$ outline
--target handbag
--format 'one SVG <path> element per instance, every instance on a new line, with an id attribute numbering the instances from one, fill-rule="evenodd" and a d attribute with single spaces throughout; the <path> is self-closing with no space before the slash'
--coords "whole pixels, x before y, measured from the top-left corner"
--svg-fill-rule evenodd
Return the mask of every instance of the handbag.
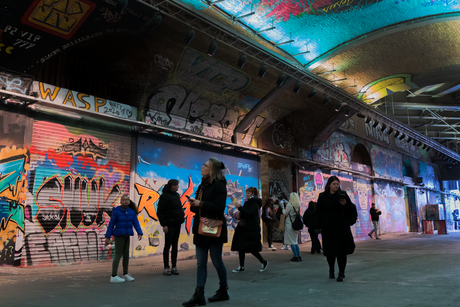
<path id="1" fill-rule="evenodd" d="M 199 212 L 200 218 L 200 222 L 198 228 L 198 234 L 211 237 L 220 237 L 223 223 L 223 221 L 218 219 L 213 219 L 201 216 L 201 208 L 200 206 Z M 199 200 L 201 201 L 201 196 L 200 194 Z"/>

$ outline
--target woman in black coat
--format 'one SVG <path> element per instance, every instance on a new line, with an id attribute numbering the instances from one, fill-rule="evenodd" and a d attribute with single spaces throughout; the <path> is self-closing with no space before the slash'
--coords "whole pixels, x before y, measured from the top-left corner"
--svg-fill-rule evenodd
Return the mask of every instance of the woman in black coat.
<path id="1" fill-rule="evenodd" d="M 157 214 L 160 224 L 163 228 L 164 235 L 165 239 L 163 252 L 164 270 L 164 274 L 170 276 L 171 274 L 175 275 L 179 275 L 177 268 L 178 241 L 181 229 L 181 225 L 184 221 L 184 213 L 181 201 L 180 196 L 177 192 L 179 188 L 179 180 L 171 179 L 163 188 L 163 192 L 159 199 L 157 210 Z M 169 261 L 169 251 L 172 245 L 171 258 L 172 267 L 170 270 Z"/>
<path id="2" fill-rule="evenodd" d="M 356 223 L 357 213 L 356 207 L 351 201 L 346 192 L 340 189 L 340 181 L 335 175 L 328 179 L 324 192 L 319 195 L 316 209 L 317 211 L 317 224 L 316 228 L 317 233 L 322 232 L 323 251 L 327 259 L 329 266 L 329 278 L 335 278 L 334 274 L 335 260 L 337 258 L 339 269 L 338 282 L 345 281 L 345 270 L 347 259 L 347 255 L 354 252 L 355 246 L 353 237 L 350 226 Z"/>
<path id="3" fill-rule="evenodd" d="M 196 198 L 189 198 L 190 206 L 190 210 L 195 213 L 192 231 L 194 235 L 193 242 L 196 247 L 197 271 L 197 285 L 193 296 L 190 300 L 183 303 L 183 306 L 189 307 L 199 305 L 201 306 L 206 304 L 204 293 L 204 288 L 207 277 L 207 269 L 208 253 L 210 254 L 212 262 L 218 274 L 220 286 L 215 295 L 207 300 L 211 302 L 229 300 L 227 277 L 227 272 L 222 259 L 223 244 L 228 241 L 227 232 L 226 221 L 224 213 L 226 207 L 227 193 L 226 180 L 223 172 L 226 168 L 224 163 L 215 158 L 210 158 L 201 168 L 202 181 L 197 190 L 196 194 Z M 216 237 L 206 236 L 198 233 L 198 229 L 200 222 L 200 217 L 204 217 L 214 219 L 220 219 L 223 223 L 220 236 Z"/>
<path id="4" fill-rule="evenodd" d="M 316 216 L 316 203 L 310 200 L 308 208 L 305 212 L 303 217 L 303 221 L 308 230 L 311 240 L 311 254 L 315 254 L 315 252 L 319 254 L 320 254 L 321 250 L 321 244 L 318 238 L 318 235 L 315 230 Z"/>
<path id="5" fill-rule="evenodd" d="M 266 270 L 268 263 L 261 255 L 260 252 L 262 250 L 260 220 L 259 213 L 262 206 L 262 202 L 260 198 L 258 198 L 258 190 L 254 187 L 246 189 L 246 196 L 247 200 L 242 207 L 240 203 L 235 205 L 239 210 L 237 217 L 240 221 L 235 231 L 232 242 L 231 251 L 239 251 L 239 267 L 231 272 L 237 273 L 244 271 L 245 253 L 250 253 L 258 259 L 261 264 L 261 269 L 258 271 L 262 272 Z"/>

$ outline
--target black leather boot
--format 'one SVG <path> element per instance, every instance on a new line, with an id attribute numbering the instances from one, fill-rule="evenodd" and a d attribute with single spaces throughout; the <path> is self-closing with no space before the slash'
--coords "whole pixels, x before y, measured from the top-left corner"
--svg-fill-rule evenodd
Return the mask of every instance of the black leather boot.
<path id="1" fill-rule="evenodd" d="M 197 287 L 193 296 L 190 300 L 182 303 L 183 306 L 188 307 L 198 306 L 202 306 L 206 305 L 206 302 L 204 294 L 204 287 Z"/>
<path id="2" fill-rule="evenodd" d="M 344 282 L 346 279 L 344 273 L 345 272 L 339 272 L 338 278 L 336 279 L 338 283 L 339 282 Z"/>
<path id="3" fill-rule="evenodd" d="M 211 297 L 208 298 L 208 301 L 211 302 L 215 302 L 220 301 L 229 300 L 229 296 L 227 290 L 228 290 L 228 286 L 220 286 L 215 295 Z"/>

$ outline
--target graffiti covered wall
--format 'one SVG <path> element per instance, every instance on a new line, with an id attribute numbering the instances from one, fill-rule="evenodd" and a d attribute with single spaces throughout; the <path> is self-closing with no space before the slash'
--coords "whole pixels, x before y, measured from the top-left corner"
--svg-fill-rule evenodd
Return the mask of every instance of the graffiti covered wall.
<path id="1" fill-rule="evenodd" d="M 31 128 L 32 124 L 31 120 L 25 116 L 4 111 L 0 111 L 0 217 L 0 265 L 20 265 L 23 248 L 23 239 L 25 231 L 25 214 L 30 212 L 30 207 L 27 202 L 28 196 L 28 180 L 30 161 L 30 151 L 29 153 Z"/>
<path id="2" fill-rule="evenodd" d="M 384 182 L 374 182 L 374 190 L 375 194 L 374 198 L 376 206 L 383 213 L 380 217 L 380 222 L 381 232 L 400 232 L 402 231 L 407 232 L 408 230 L 405 201 L 404 196 L 404 191 L 402 186 Z"/>
<path id="3" fill-rule="evenodd" d="M 179 191 L 184 210 L 185 222 L 182 226 L 179 242 L 179 250 L 185 250 L 194 249 L 193 236 L 191 232 L 193 215 L 189 208 L 186 196 L 194 195 L 201 181 L 201 166 L 211 157 L 215 157 L 224 162 L 227 167 L 226 173 L 228 198 L 225 212 L 229 234 L 229 242 L 231 242 L 234 229 L 238 223 L 234 217 L 236 210 L 235 203 L 244 202 L 245 190 L 249 187 L 259 187 L 259 163 L 253 160 L 224 155 L 213 152 L 177 145 L 140 136 L 138 143 L 138 152 L 135 183 L 135 199 L 138 205 L 140 222 L 144 233 L 143 241 L 133 243 L 135 257 L 162 253 L 164 244 L 163 232 L 156 213 L 159 198 L 162 192 L 163 187 L 170 178 L 179 180 Z"/>
<path id="4" fill-rule="evenodd" d="M 117 205 L 121 195 L 129 192 L 131 138 L 119 132 L 115 135 L 99 131 L 73 127 L 46 121 L 36 121 L 33 127 L 32 146 L 30 150 L 31 158 L 29 187 L 32 194 L 30 198 L 31 210 L 26 216 L 26 227 L 24 265 L 50 265 L 68 263 L 77 263 L 110 258 L 112 251 L 104 249 L 104 237 L 113 206 Z"/>
<path id="5" fill-rule="evenodd" d="M 147 99 L 144 117 L 147 124 L 155 124 L 180 129 L 184 129 L 197 134 L 231 142 L 233 132 L 241 117 L 247 113 L 260 99 L 252 96 L 242 91 L 248 88 L 251 82 L 249 75 L 242 71 L 186 46 L 177 62 L 166 60 L 171 65 L 161 66 L 167 71 L 163 71 L 164 79 L 157 83 Z M 253 136 L 255 131 L 266 119 L 258 115 L 246 129 L 242 141 L 244 145 L 253 144 Z M 161 60 L 158 65 L 165 62 Z M 264 94 L 258 92 L 258 96 Z M 158 57 L 165 58 L 159 54 Z"/>
<path id="6" fill-rule="evenodd" d="M 302 214 L 306 209 L 310 201 L 317 201 L 319 194 L 324 191 L 324 188 L 329 177 L 336 176 L 341 180 L 341 189 L 346 191 L 352 202 L 356 205 L 358 213 L 358 222 L 351 228 L 355 238 L 366 237 L 372 228 L 372 227 L 369 215 L 370 204 L 372 203 L 372 193 L 370 181 L 350 176 L 342 173 L 332 172 L 330 174 L 324 173 L 319 169 L 304 169 L 298 171 L 299 194 L 301 205 L 301 210 Z M 308 232 L 304 231 L 302 233 L 302 241 L 309 240 Z"/>

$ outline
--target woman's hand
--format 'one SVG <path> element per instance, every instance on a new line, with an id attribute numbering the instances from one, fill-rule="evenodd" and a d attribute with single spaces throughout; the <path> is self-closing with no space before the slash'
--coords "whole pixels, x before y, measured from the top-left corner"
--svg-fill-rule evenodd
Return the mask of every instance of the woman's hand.
<path id="1" fill-rule="evenodd" d="M 189 203 L 190 201 L 191 206 L 198 207 L 200 206 L 200 201 L 193 198 L 189 198 Z"/>
<path id="2" fill-rule="evenodd" d="M 238 208 L 242 207 L 241 206 L 241 204 L 242 203 L 239 202 L 235 203 L 235 207 Z"/>
<path id="3" fill-rule="evenodd" d="M 110 238 L 106 238 L 105 241 L 105 246 L 111 245 L 110 244 Z"/>
<path id="4" fill-rule="evenodd" d="M 142 235 L 138 235 L 138 240 L 140 241 L 141 240 L 143 236 Z"/>
<path id="5" fill-rule="evenodd" d="M 163 231 L 165 234 L 168 233 L 168 226 L 164 226 L 163 229 Z"/>
<path id="6" fill-rule="evenodd" d="M 345 205 L 346 203 L 346 199 L 342 198 L 339 200 L 339 201 L 341 205 Z"/>

